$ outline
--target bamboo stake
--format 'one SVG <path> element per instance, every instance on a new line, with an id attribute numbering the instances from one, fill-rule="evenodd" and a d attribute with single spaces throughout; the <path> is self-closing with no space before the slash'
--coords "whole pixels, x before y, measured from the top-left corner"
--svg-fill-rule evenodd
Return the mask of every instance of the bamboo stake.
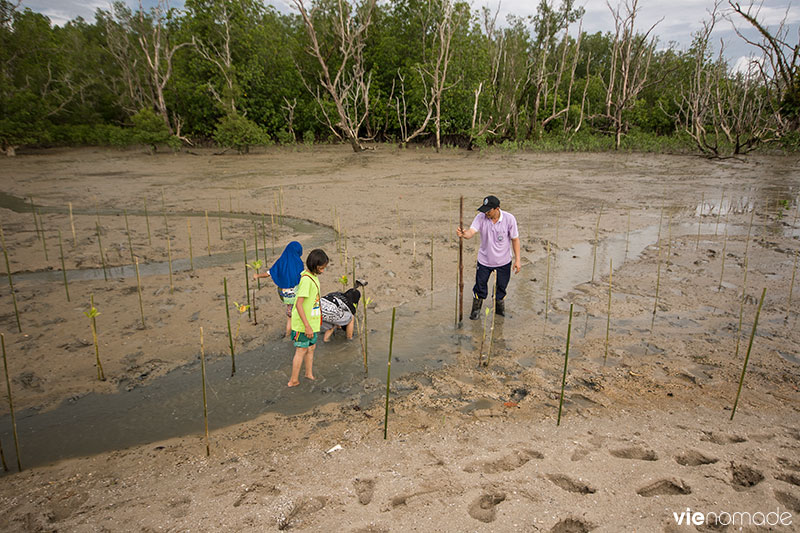
<path id="1" fill-rule="evenodd" d="M 630 224 L 630 207 L 627 211 L 627 224 L 626 241 L 625 258 L 627 258 L 627 256 L 629 249 Z"/>
<path id="2" fill-rule="evenodd" d="M 492 347 L 493 343 L 493 335 L 495 326 L 496 310 L 496 287 L 497 277 L 495 273 L 495 284 L 492 290 L 492 316 L 491 323 L 489 340 L 489 344 L 487 352 L 487 360 L 484 366 L 488 367 L 490 363 Z"/>
<path id="3" fill-rule="evenodd" d="M 723 188 L 720 202 L 718 212 L 717 218 L 715 226 L 715 232 L 714 236 L 716 237 L 718 233 L 718 226 L 720 221 L 724 200 L 724 196 L 725 192 Z"/>
<path id="4" fill-rule="evenodd" d="M 655 295 L 654 305 L 651 322 L 651 329 L 650 333 L 652 335 L 656 313 L 657 312 L 658 300 L 660 285 L 661 258 L 661 246 L 659 243 L 658 252 L 657 280 Z"/>
<path id="5" fill-rule="evenodd" d="M 38 239 L 41 240 L 41 232 L 39 226 L 39 222 L 37 218 L 36 211 L 36 209 L 33 197 L 29 197 L 31 206 L 31 209 L 34 221 L 35 229 L 37 236 Z"/>
<path id="6" fill-rule="evenodd" d="M 265 226 L 264 215 L 262 215 L 261 221 L 262 243 L 262 247 L 264 254 L 264 261 L 265 267 L 268 263 L 267 242 Z"/>
<path id="7" fill-rule="evenodd" d="M 559 427 L 561 418 L 564 394 L 567 373 L 569 349 L 570 342 L 573 311 L 573 305 L 571 302 L 570 308 L 568 328 L 565 354 L 564 367 L 562 378 L 562 382 L 559 405 L 557 423 Z"/>
<path id="8" fill-rule="evenodd" d="M 146 325 L 143 310 L 143 301 L 139 270 L 139 262 L 138 257 L 136 257 L 134 262 L 137 281 L 137 290 L 140 310 L 140 314 L 142 322 L 142 328 L 146 330 Z"/>
<path id="9" fill-rule="evenodd" d="M 745 255 L 745 264 L 743 281 L 742 294 L 740 300 L 740 310 L 737 333 L 736 342 L 735 357 L 738 357 L 739 350 L 740 338 L 742 328 L 743 314 L 743 310 L 745 301 L 746 293 L 747 282 L 748 266 L 748 259 Z"/>
<path id="10" fill-rule="evenodd" d="M 253 321 L 254 325 L 258 325 L 257 321 L 256 310 L 257 312 L 256 303 L 256 291 L 257 290 L 253 289 L 252 302 L 253 317 Z"/>
<path id="11" fill-rule="evenodd" d="M 222 225 L 221 208 L 221 202 L 218 198 L 218 222 L 220 238 L 220 242 L 224 240 L 223 233 Z"/>
<path id="12" fill-rule="evenodd" d="M 544 326 L 546 330 L 549 309 L 550 297 L 550 241 L 547 241 L 546 269 L 546 284 L 545 293 Z"/>
<path id="13" fill-rule="evenodd" d="M 666 258 L 665 263 L 667 266 L 667 268 L 670 264 L 671 252 L 671 228 L 672 214 L 670 213 L 668 220 L 668 245 L 667 254 Z"/>
<path id="14" fill-rule="evenodd" d="M 276 230 L 274 216 L 274 214 L 275 213 L 271 214 L 271 233 L 272 243 L 271 250 L 273 257 L 275 254 L 276 232 Z"/>
<path id="15" fill-rule="evenodd" d="M 434 281 L 434 238 L 431 234 L 431 257 L 430 261 L 431 271 L 431 284 L 430 282 L 431 288 L 431 310 L 433 307 L 433 303 Z M 355 277 L 353 279 L 355 282 Z"/>
<path id="16" fill-rule="evenodd" d="M 384 440 L 387 440 L 388 430 L 389 401 L 390 389 L 390 382 L 391 364 L 393 340 L 395 321 L 396 307 L 393 307 L 391 328 L 387 368 L 386 391 L 385 409 L 384 428 Z"/>
<path id="17" fill-rule="evenodd" d="M 98 243 L 102 267 L 104 276 L 104 279 L 107 283 L 108 279 L 106 268 L 105 253 L 104 255 L 101 239 L 101 235 L 100 228 L 99 224 L 96 224 L 96 231 L 98 239 Z"/>
<path id="18" fill-rule="evenodd" d="M 795 251 L 794 256 L 793 268 L 792 273 L 789 293 L 787 307 L 787 311 L 786 318 L 788 319 L 789 315 L 791 311 L 791 307 L 793 288 L 796 274 L 798 257 L 798 253 L 799 252 Z"/>
<path id="19" fill-rule="evenodd" d="M 169 230 L 167 213 L 165 203 L 165 197 L 163 188 L 161 189 L 162 197 L 162 209 L 164 218 L 165 228 L 166 233 L 169 238 Z"/>
<path id="20" fill-rule="evenodd" d="M 2 463 L 3 471 L 8 472 L 9 470 L 5 457 L 2 446 L 2 442 L 0 440 L 0 462 Z"/>
<path id="21" fill-rule="evenodd" d="M 463 269 L 463 238 L 459 238 L 459 243 L 458 271 L 459 293 L 459 301 L 458 324 L 463 323 L 463 304 L 464 296 L 463 292 L 464 288 Z M 463 230 L 463 208 L 464 198 L 462 194 L 460 198 L 459 211 L 459 227 Z"/>
<path id="22" fill-rule="evenodd" d="M 765 297 L 766 287 L 764 287 L 761 296 L 749 342 L 738 387 L 736 398 L 732 410 L 730 420 L 732 421 L 734 417 L 740 396 L 741 391 L 752 347 L 753 341 L 756 331 L 759 317 Z"/>
<path id="23" fill-rule="evenodd" d="M 66 295 L 68 303 L 70 300 L 66 270 L 63 250 L 62 239 L 62 234 L 60 228 L 58 231 L 59 241 L 60 257 L 62 269 L 63 279 Z"/>
<path id="24" fill-rule="evenodd" d="M 191 224 L 190 217 L 187 217 L 188 242 L 189 247 L 190 263 L 190 268 L 193 272 L 194 269 L 193 262 L 193 252 L 192 239 Z"/>
<path id="25" fill-rule="evenodd" d="M 4 335 L 0 333 L 0 343 L 2 343 L 2 348 L 4 368 L 6 378 L 7 390 L 13 433 L 17 461 L 18 471 L 22 472 L 19 444 L 15 414 L 8 367 Z"/>
<path id="26" fill-rule="evenodd" d="M 255 220 L 252 221 L 254 238 L 255 260 L 257 261 L 259 260 L 258 237 L 258 231 L 257 226 Z M 260 287 L 260 281 L 259 283 L 259 289 Z"/>
<path id="27" fill-rule="evenodd" d="M 146 198 L 143 198 L 144 208 L 148 238 L 149 245 L 152 246 L 151 232 L 150 227 L 149 220 L 149 216 L 147 206 Z"/>
<path id="28" fill-rule="evenodd" d="M 72 204 L 70 201 L 68 204 L 69 210 L 70 222 L 73 238 L 73 246 L 77 248 L 77 240 L 75 227 L 74 223 L 73 212 Z"/>
<path id="29" fill-rule="evenodd" d="M 279 188 L 280 208 L 280 220 L 282 224 L 284 221 L 284 192 L 282 186 Z"/>
<path id="30" fill-rule="evenodd" d="M 16 297 L 14 288 L 12 275 L 3 231 L 0 225 L 0 240 L 2 243 L 3 252 L 6 266 L 8 279 L 15 313 L 16 321 L 18 328 L 18 332 L 22 332 Z"/>
<path id="31" fill-rule="evenodd" d="M 701 209 L 698 222 L 698 231 L 696 241 L 696 246 L 695 251 L 699 250 L 699 242 L 701 230 L 702 222 L 702 218 L 704 211 L 704 190 L 701 194 L 701 205 L 700 209 Z"/>
<path id="32" fill-rule="evenodd" d="M 230 322 L 229 303 L 228 299 L 227 282 L 226 278 L 224 276 L 223 281 L 226 313 L 228 334 L 229 338 L 229 343 L 232 363 L 232 367 L 231 376 L 235 375 L 235 356 L 234 345 Z"/>
<path id="33" fill-rule="evenodd" d="M 39 223 L 41 230 L 41 240 L 46 261 L 49 261 L 48 252 L 46 244 L 46 239 L 41 213 L 38 209 L 37 211 L 39 219 Z"/>
<path id="34" fill-rule="evenodd" d="M 205 210 L 204 213 L 206 229 L 207 229 L 207 253 L 209 257 L 211 256 L 210 247 L 210 230 L 209 225 L 208 210 Z"/>
<path id="35" fill-rule="evenodd" d="M 251 311 L 251 305 L 249 283 L 249 277 L 247 263 L 247 250 L 246 241 L 247 240 L 243 239 L 243 246 L 244 268 L 244 274 L 246 285 L 246 293 L 248 308 L 248 319 L 252 318 Z"/>
<path id="36" fill-rule="evenodd" d="M 600 212 L 599 210 L 594 236 L 593 257 L 593 269 L 591 281 L 593 283 L 595 278 L 596 266 L 597 251 L 598 241 L 599 225 L 602 213 L 603 207 L 601 204 Z"/>
<path id="37" fill-rule="evenodd" d="M 724 235 L 724 241 L 722 253 L 721 274 L 718 288 L 718 292 L 721 291 L 724 274 L 725 263 L 727 242 L 727 237 L 728 235 L 727 228 L 725 228 Z"/>
<path id="38" fill-rule="evenodd" d="M 203 327 L 200 327 L 201 362 L 201 376 L 202 386 L 203 408 L 203 414 L 205 430 L 206 456 L 210 457 L 210 445 L 209 438 L 208 417 L 206 387 L 206 374 L 205 365 L 204 346 Z"/>
<path id="39" fill-rule="evenodd" d="M 170 290 L 170 294 L 173 294 L 174 289 L 173 282 L 173 272 L 171 256 L 171 240 L 169 234 L 167 234 L 167 240 L 168 260 L 169 274 Z"/>
<path id="40" fill-rule="evenodd" d="M 131 237 L 129 226 L 129 222 L 126 208 L 124 210 L 124 216 L 125 220 L 126 228 L 127 239 L 129 244 L 129 250 L 132 264 L 134 261 L 134 256 Z"/>
<path id="41" fill-rule="evenodd" d="M 609 274 L 608 306 L 607 315 L 607 325 L 605 341 L 604 364 L 605 366 L 607 359 L 609 342 L 610 320 L 612 297 L 612 287 L 613 265 L 613 259 L 610 259 Z"/>
<path id="42" fill-rule="evenodd" d="M 369 372 L 368 371 L 368 322 L 367 317 L 368 299 L 366 293 L 366 286 L 362 287 L 363 291 L 363 295 L 364 305 L 363 310 L 364 350 L 364 355 L 365 373 Z"/>
<path id="43" fill-rule="evenodd" d="M 559 212 L 557 208 L 556 210 L 556 221 L 555 234 L 555 238 L 553 241 L 557 247 L 559 232 Z"/>
<path id="44" fill-rule="evenodd" d="M 415 225 L 412 221 L 412 265 L 416 265 L 416 234 Z"/>

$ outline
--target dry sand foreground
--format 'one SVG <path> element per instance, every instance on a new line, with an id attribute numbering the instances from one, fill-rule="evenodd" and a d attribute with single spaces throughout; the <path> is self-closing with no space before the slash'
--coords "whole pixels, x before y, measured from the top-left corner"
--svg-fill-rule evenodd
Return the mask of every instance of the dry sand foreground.
<path id="1" fill-rule="evenodd" d="M 19 334 L 6 279 L 0 292 L 0 330 L 5 336 L 18 425 L 55 411 L 62 402 L 79 405 L 95 393 L 123 395 L 145 390 L 171 371 L 197 372 L 201 325 L 208 360 L 229 359 L 221 278 L 228 277 L 232 301 L 244 299 L 242 261 L 198 269 L 175 268 L 172 293 L 167 270 L 142 279 L 147 328 L 141 327 L 135 277 L 70 281 L 68 303 L 61 278 L 25 277 L 27 272 L 60 271 L 58 229 L 62 232 L 66 269 L 99 268 L 97 225 L 111 266 L 131 263 L 123 209 L 128 211 L 132 246 L 142 265 L 167 261 L 167 250 L 185 266 L 190 250 L 186 214 L 209 212 L 209 231 L 202 216 L 191 217 L 193 257 L 241 251 L 244 238 L 252 254 L 253 222 L 225 217 L 220 240 L 217 211 L 264 214 L 269 262 L 289 239 L 322 240 L 334 263 L 321 280 L 324 292 L 335 290 L 343 269 L 331 228 L 337 214 L 359 276 L 370 281 L 370 357 L 386 360 L 384 337 L 394 305 L 411 331 L 420 333 L 415 353 L 397 352 L 398 366 L 430 355 L 423 346 L 451 343 L 444 368 L 422 369 L 394 378 L 388 440 L 384 441 L 381 389 L 385 368 L 332 393 L 333 402 L 325 403 L 325 379 L 343 368 L 325 353 L 349 353 L 341 338 L 319 348 L 314 371 L 323 382 L 286 393 L 291 347 L 276 371 L 262 375 L 264 400 L 310 406 L 298 416 L 272 412 L 211 432 L 211 457 L 206 457 L 201 425 L 190 435 L 13 472 L 0 479 L 0 529 L 7 531 L 259 531 L 283 528 L 313 531 L 735 531 L 740 525 L 678 525 L 673 512 L 745 513 L 754 524 L 744 531 L 800 531 L 800 278 L 788 307 L 795 256 L 800 248 L 800 221 L 796 220 L 800 175 L 797 157 L 761 157 L 715 162 L 693 157 L 619 154 L 551 154 L 410 150 L 382 146 L 357 156 L 344 147 L 277 149 L 244 157 L 200 152 L 149 156 L 138 151 L 58 150 L 38 152 L 0 161 L 0 192 L 40 205 L 47 260 L 30 213 L 5 196 L 0 219 L 9 253 L 23 332 Z M 524 252 L 522 273 L 512 279 L 508 302 L 512 316 L 498 320 L 490 367 L 475 368 L 482 325 L 467 320 L 459 332 L 453 331 L 457 198 L 464 195 L 466 224 L 483 196 L 492 193 L 519 219 Z M 284 320 L 271 289 L 265 289 L 257 324 L 241 320 L 240 351 L 278 344 Z M 735 420 L 728 420 L 759 299 L 763 287 L 766 295 Z M 632 245 L 644 248 L 615 263 L 608 359 L 604 365 L 609 258 L 624 250 L 629 226 Z M 559 428 L 556 421 L 570 302 L 575 306 L 564 412 Z M 97 381 L 90 325 L 84 314 L 94 294 L 105 381 Z M 271 217 L 282 189 L 284 214 L 323 225 L 307 231 L 281 226 L 273 233 Z M 2 403 L 0 435 L 7 463 L 16 470 L 6 403 Z M 434 241 L 434 280 L 437 312 L 425 313 L 422 304 L 430 297 L 430 241 Z M 555 288 L 545 320 L 548 239 L 559 260 L 548 269 Z M 469 299 L 477 241 L 465 245 L 466 294 Z M 76 238 L 73 243 L 67 204 L 75 209 Z M 743 318 L 739 354 L 735 355 L 740 309 Z M 657 282 L 659 291 L 655 323 L 650 331 Z M 601 252 L 593 262 L 595 227 Z M 575 275 L 578 263 L 589 266 L 589 274 Z M 359 345 L 351 344 L 352 358 L 360 360 Z M 151 238 L 142 208 L 147 200 Z"/>

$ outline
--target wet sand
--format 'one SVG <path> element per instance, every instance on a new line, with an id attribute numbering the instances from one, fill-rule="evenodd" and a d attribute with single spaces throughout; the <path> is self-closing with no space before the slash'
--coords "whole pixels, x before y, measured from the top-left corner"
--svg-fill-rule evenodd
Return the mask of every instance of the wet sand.
<path id="1" fill-rule="evenodd" d="M 800 278 L 788 308 L 794 255 L 800 248 L 800 222 L 794 221 L 800 184 L 797 158 L 767 156 L 719 162 L 694 157 L 627 154 L 545 154 L 412 150 L 382 146 L 358 156 L 341 147 L 276 149 L 244 157 L 203 152 L 149 156 L 138 151 L 50 150 L 1 161 L 2 220 L 23 332 L 18 332 L 8 285 L 0 294 L 0 331 L 5 335 L 24 463 L 37 466 L 2 478 L 0 528 L 19 530 L 252 530 L 277 529 L 281 519 L 292 529 L 362 531 L 602 531 L 683 530 L 672 515 L 683 510 L 789 512 L 800 521 L 800 372 Z M 336 279 L 353 268 L 368 281 L 370 375 L 364 376 L 360 344 L 339 337 L 317 349 L 314 382 L 286 390 L 292 347 L 282 338 L 282 312 L 271 285 L 258 292 L 257 326 L 244 314 L 239 322 L 237 375 L 231 378 L 222 278 L 228 278 L 231 303 L 245 301 L 243 239 L 252 262 L 255 239 L 270 263 L 291 239 L 326 248 L 334 263 L 321 279 L 324 293 L 341 288 Z M 454 329 L 457 200 L 464 194 L 466 225 L 483 196 L 492 193 L 520 220 L 524 268 L 509 284 L 509 316 L 496 321 L 490 367 L 476 367 L 484 324 L 467 320 Z M 382 398 L 391 307 L 399 308 L 389 438 L 384 442 Z M 199 399 L 200 326 L 211 369 L 211 456 L 206 459 Z M 758 302 L 763 287 L 766 295 L 735 420 L 728 421 Z M 142 327 L 123 211 L 127 212 L 133 250 L 146 272 L 142 280 L 146 327 Z M 567 384 L 561 425 L 556 424 L 570 303 L 574 305 Z M 90 294 L 95 300 L 104 381 L 98 381 L 87 310 Z M 16 463 L 7 405 L 1 406 L 0 440 L 12 472 Z M 477 246 L 476 238 L 465 245 L 465 313 L 468 309 Z M 30 199 L 40 208 L 47 260 L 29 208 L 10 198 Z M 62 233 L 66 268 L 73 271 L 67 302 L 60 270 L 58 230 Z M 610 259 L 614 266 L 608 352 L 605 346 Z M 96 233 L 98 225 L 112 276 L 104 282 Z M 337 251 L 334 226 L 347 236 L 347 259 Z M 430 300 L 430 241 L 434 242 L 434 292 Z M 67 203 L 72 202 L 77 239 L 73 240 Z M 272 223 L 281 202 L 286 224 Z M 167 233 L 174 271 L 170 292 Z M 545 314 L 548 269 L 553 290 Z M 191 226 L 193 271 L 189 266 L 189 218 Z M 47 466 L 55 453 L 68 458 Z M 739 354 L 735 355 L 741 308 Z M 740 306 L 747 256 L 744 303 Z"/>

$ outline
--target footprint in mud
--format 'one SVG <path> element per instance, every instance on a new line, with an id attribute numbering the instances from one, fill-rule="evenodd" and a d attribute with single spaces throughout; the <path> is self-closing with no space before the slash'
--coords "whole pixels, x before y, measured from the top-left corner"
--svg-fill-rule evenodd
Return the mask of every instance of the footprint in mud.
<path id="1" fill-rule="evenodd" d="M 554 527 L 550 529 L 550 533 L 588 533 L 595 527 L 579 519 L 571 518 L 560 520 Z"/>
<path id="2" fill-rule="evenodd" d="M 731 462 L 730 470 L 731 472 L 731 484 L 735 490 L 740 490 L 738 491 L 749 489 L 764 480 L 764 477 L 762 473 L 746 465 Z"/>
<path id="3" fill-rule="evenodd" d="M 718 459 L 707 456 L 696 450 L 689 450 L 679 455 L 675 456 L 675 459 L 677 463 L 683 466 L 693 466 L 691 467 L 717 463 Z"/>
<path id="4" fill-rule="evenodd" d="M 619 458 L 652 461 L 658 461 L 658 456 L 654 451 L 639 447 L 634 446 L 615 450 L 610 450 L 610 454 Z"/>
<path id="5" fill-rule="evenodd" d="M 463 470 L 469 473 L 480 472 L 489 474 L 495 473 L 512 471 L 524 465 L 532 459 L 541 459 L 545 456 L 537 451 L 526 449 L 521 450 L 517 450 L 508 455 L 496 460 L 476 462 L 466 466 Z"/>
<path id="6" fill-rule="evenodd" d="M 788 483 L 793 485 L 800 486 L 800 475 L 792 473 L 785 473 L 775 476 L 775 479 Z"/>
<path id="7" fill-rule="evenodd" d="M 662 479 L 639 489 L 637 492 L 640 496 L 648 497 L 672 495 L 684 495 L 691 494 L 691 488 L 681 480 L 673 479 Z"/>
<path id="8" fill-rule="evenodd" d="M 567 476 L 558 474 L 550 474 L 546 477 L 556 485 L 565 491 L 582 494 L 592 494 L 596 492 L 596 489 L 585 483 L 579 480 L 577 481 Z"/>
<path id="9" fill-rule="evenodd" d="M 170 499 L 167 505 L 168 513 L 172 518 L 177 519 L 188 516 L 190 505 L 192 501 L 191 497 L 187 496 L 184 496 Z"/>
<path id="10" fill-rule="evenodd" d="M 779 457 L 777 460 L 780 465 L 788 469 L 796 472 L 800 472 L 800 461 L 793 460 L 783 457 Z"/>
<path id="11" fill-rule="evenodd" d="M 487 523 L 494 522 L 496 515 L 496 506 L 507 498 L 504 492 L 498 492 L 497 493 L 483 494 L 473 501 L 469 508 L 469 515 L 477 520 Z"/>
<path id="12" fill-rule="evenodd" d="M 578 446 L 573 453 L 570 459 L 571 461 L 576 462 L 581 460 L 587 456 L 591 451 L 581 446 Z"/>
<path id="13" fill-rule="evenodd" d="M 800 498 L 790 493 L 783 491 L 775 490 L 774 494 L 776 499 L 779 503 L 787 508 L 793 512 L 800 513 Z"/>
<path id="14" fill-rule="evenodd" d="M 375 480 L 373 479 L 356 479 L 353 484 L 359 501 L 362 505 L 366 505 L 371 502 L 374 494 Z"/>
<path id="15" fill-rule="evenodd" d="M 710 442 L 718 445 L 722 445 L 735 444 L 740 443 L 747 442 L 746 438 L 736 435 L 731 435 L 723 434 L 715 432 L 706 432 L 706 436 L 701 439 L 703 441 Z"/>

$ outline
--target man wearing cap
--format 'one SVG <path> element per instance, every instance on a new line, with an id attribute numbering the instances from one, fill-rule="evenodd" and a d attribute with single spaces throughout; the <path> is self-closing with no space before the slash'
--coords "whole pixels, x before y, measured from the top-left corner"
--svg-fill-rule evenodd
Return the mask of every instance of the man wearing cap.
<path id="1" fill-rule="evenodd" d="M 496 313 L 501 316 L 505 316 L 504 298 L 511 273 L 513 252 L 513 266 L 515 274 L 520 272 L 520 245 L 517 221 L 513 215 L 500 209 L 500 201 L 495 195 L 485 197 L 469 229 L 457 228 L 456 233 L 461 238 L 469 239 L 479 232 L 481 237 L 477 263 L 476 280 L 473 290 L 473 300 L 470 319 L 477 320 L 483 301 L 488 295 L 487 283 L 492 271 L 496 271 Z"/>

